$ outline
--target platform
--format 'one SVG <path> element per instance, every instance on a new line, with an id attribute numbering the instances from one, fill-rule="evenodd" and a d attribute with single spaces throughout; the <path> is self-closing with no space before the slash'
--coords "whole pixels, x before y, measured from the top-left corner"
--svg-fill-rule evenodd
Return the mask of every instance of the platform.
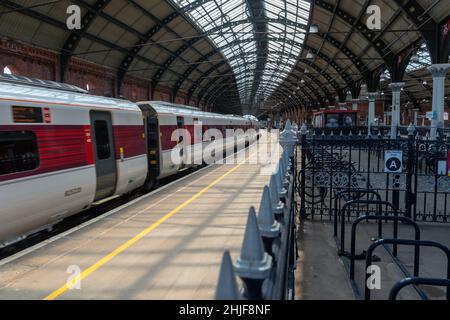
<path id="1" fill-rule="evenodd" d="M 353 291 L 348 273 L 349 259 L 337 256 L 338 244 L 333 236 L 333 223 L 329 221 L 312 220 L 307 219 L 299 227 L 299 234 L 298 239 L 300 255 L 297 266 L 296 275 L 296 299 L 308 300 L 364 299 L 365 269 L 365 260 L 356 260 L 355 267 L 355 283 L 358 289 Z M 390 253 L 392 245 L 378 247 L 374 253 L 381 261 L 372 263 L 380 267 L 381 277 L 381 289 L 371 290 L 371 299 L 378 300 L 386 300 L 392 287 L 397 282 L 406 277 L 405 270 L 409 275 L 413 275 L 413 246 L 399 246 L 397 264 Z M 447 263 L 445 255 L 437 248 L 420 248 L 420 255 L 419 274 L 424 277 L 446 278 Z M 450 240 L 448 236 L 450 229 L 449 224 L 435 223 L 418 223 L 421 230 L 421 239 L 439 242 L 450 247 Z M 371 222 L 367 223 L 361 223 L 357 230 L 356 241 L 356 254 L 361 254 L 362 251 L 367 249 L 377 235 L 377 223 Z M 445 289 L 440 287 L 420 286 L 429 299 L 445 299 Z M 408 286 L 400 292 L 398 299 L 405 300 L 421 300 L 419 294 L 412 286 Z M 399 238 L 406 239 L 414 239 L 413 229 L 410 225 L 399 224 Z M 350 235 L 351 223 L 346 223 L 345 251 L 350 251 Z M 392 223 L 383 223 L 383 233 L 386 238 L 392 238 Z"/>
<path id="2" fill-rule="evenodd" d="M 219 272 L 221 258 L 225 249 L 230 249 L 233 260 L 239 255 L 249 206 L 258 208 L 264 185 L 269 182 L 270 175 L 275 168 L 275 163 L 261 164 L 249 164 L 248 160 L 258 155 L 249 151 L 246 161 L 233 165 L 211 165 L 131 202 L 87 223 L 5 260 L 0 263 L 0 299 L 193 299 L 213 299 Z M 81 272 L 80 289 L 69 289 L 67 282 L 78 268 Z"/>

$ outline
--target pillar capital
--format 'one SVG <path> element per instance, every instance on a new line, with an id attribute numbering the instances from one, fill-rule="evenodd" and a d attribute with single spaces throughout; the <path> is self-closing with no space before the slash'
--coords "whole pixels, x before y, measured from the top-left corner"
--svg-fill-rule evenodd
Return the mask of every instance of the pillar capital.
<path id="1" fill-rule="evenodd" d="M 357 110 L 358 108 L 359 99 L 357 98 L 353 98 L 352 101 L 352 110 Z"/>
<path id="2" fill-rule="evenodd" d="M 394 82 L 389 84 L 389 88 L 393 91 L 391 92 L 399 92 L 405 85 L 405 83 L 403 82 Z"/>
<path id="3" fill-rule="evenodd" d="M 375 101 L 378 96 L 379 96 L 379 93 L 377 92 L 369 92 L 368 95 L 368 100 L 371 101 Z"/>
<path id="4" fill-rule="evenodd" d="M 445 77 L 447 73 L 450 68 L 450 63 L 444 63 L 442 64 L 432 64 L 428 69 L 434 78 L 435 77 Z"/>

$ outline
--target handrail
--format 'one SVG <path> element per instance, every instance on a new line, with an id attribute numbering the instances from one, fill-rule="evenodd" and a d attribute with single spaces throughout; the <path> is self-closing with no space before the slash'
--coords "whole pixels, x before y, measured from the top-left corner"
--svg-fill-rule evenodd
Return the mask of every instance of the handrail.
<path id="1" fill-rule="evenodd" d="M 409 224 L 413 226 L 415 230 L 415 240 L 420 240 L 420 229 L 417 223 L 409 218 L 404 217 L 400 216 L 385 216 L 381 215 L 377 216 L 371 215 L 366 215 L 358 218 L 352 223 L 351 236 L 351 242 L 350 265 L 350 279 L 354 280 L 355 259 L 356 243 L 356 228 L 359 223 L 364 220 L 377 220 L 381 221 L 384 220 L 397 221 L 401 221 Z M 419 246 L 415 246 L 414 259 L 418 261 L 419 255 L 420 255 L 419 250 Z M 419 270 L 418 265 L 414 264 L 414 276 L 418 276 Z M 397 235 L 394 233 L 394 239 L 397 239 Z"/>
<path id="2" fill-rule="evenodd" d="M 450 300 L 449 293 L 450 279 L 430 278 L 413 277 L 413 278 L 410 277 L 403 279 L 396 283 L 392 288 L 389 294 L 389 300 L 396 300 L 397 296 L 401 289 L 409 285 L 414 285 L 421 284 L 433 286 L 443 286 L 447 287 L 447 293 L 446 300 Z"/>
<path id="3" fill-rule="evenodd" d="M 338 253 L 340 256 L 345 255 L 346 255 L 345 250 L 345 211 L 350 205 L 355 204 L 373 204 L 384 205 L 388 206 L 392 208 L 394 212 L 394 216 L 398 216 L 397 209 L 392 203 L 387 201 L 371 200 L 352 200 L 345 203 L 341 210 L 342 213 L 341 218 L 341 222 L 340 249 Z M 394 234 L 396 235 L 398 231 L 397 229 L 398 229 L 397 221 L 395 221 L 394 228 Z M 395 251 L 395 255 L 396 257 L 396 253 Z"/>
<path id="4" fill-rule="evenodd" d="M 370 193 L 375 195 L 378 199 L 378 201 L 382 201 L 382 198 L 380 194 L 376 191 L 372 189 L 356 189 L 352 188 L 348 189 L 347 188 L 344 190 L 342 190 L 337 193 L 336 193 L 335 197 L 334 206 L 335 209 L 334 214 L 334 234 L 335 238 L 337 236 L 338 222 L 337 223 L 338 217 L 338 211 L 341 211 L 337 209 L 338 203 L 338 199 L 340 199 L 344 194 L 351 193 Z M 379 236 L 381 236 L 381 224 L 380 222 L 379 229 Z M 380 208 L 379 207 L 381 213 L 381 206 Z"/>
<path id="5" fill-rule="evenodd" d="M 372 264 L 372 255 L 374 250 L 379 246 L 383 244 L 394 244 L 407 245 L 422 246 L 439 248 L 446 254 L 447 258 L 447 278 L 450 279 L 450 249 L 440 243 L 434 241 L 420 240 L 393 239 L 381 239 L 376 241 L 370 245 L 367 251 L 366 264 L 366 268 Z M 370 301 L 370 291 L 366 284 L 365 287 L 365 299 Z M 419 257 L 415 256 L 414 261 L 415 268 L 417 267 L 417 275 L 418 277 Z M 447 299 L 450 299 L 450 291 L 447 287 Z M 368 275 L 366 272 L 365 278 L 367 283 Z"/>

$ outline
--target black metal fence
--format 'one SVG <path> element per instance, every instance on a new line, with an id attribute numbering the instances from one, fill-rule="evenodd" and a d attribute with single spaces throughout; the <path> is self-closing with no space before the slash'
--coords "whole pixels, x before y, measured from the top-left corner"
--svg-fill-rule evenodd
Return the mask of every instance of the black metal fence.
<path id="1" fill-rule="evenodd" d="M 216 290 L 216 299 L 223 300 L 245 299 L 252 300 L 293 300 L 295 295 L 294 291 L 294 275 L 297 257 L 296 227 L 297 207 L 295 200 L 297 166 L 297 150 L 294 142 L 291 146 L 286 146 L 277 166 L 276 172 L 271 176 L 270 183 L 265 186 L 257 216 L 254 207 L 250 208 L 240 256 L 233 265 L 229 252 L 224 252 L 219 279 Z M 236 273 L 243 281 L 243 288 L 238 287 L 235 278 Z"/>
<path id="2" fill-rule="evenodd" d="M 367 136 L 368 132 L 368 126 L 337 127 L 335 128 L 315 128 L 309 125 L 307 127 L 308 131 L 317 135 L 341 135 L 341 134 L 345 136 L 350 135 L 356 135 Z M 389 137 L 391 132 L 391 126 L 379 125 L 372 125 L 371 128 L 371 135 L 385 137 Z M 450 128 L 437 128 L 437 134 L 440 138 L 440 140 L 450 140 Z M 430 127 L 428 126 L 415 127 L 415 132 L 424 138 L 430 134 Z M 397 135 L 405 137 L 409 136 L 408 135 L 408 126 L 397 126 Z"/>
<path id="3" fill-rule="evenodd" d="M 303 134 L 301 140 L 302 167 L 299 177 L 299 190 L 302 196 L 300 214 L 309 216 L 313 219 L 332 219 L 336 209 L 341 207 L 340 201 L 356 200 L 361 199 L 372 200 L 376 191 L 384 201 L 391 202 L 396 207 L 399 214 L 419 221 L 450 222 L 450 179 L 448 175 L 448 154 L 450 143 L 443 134 L 437 141 L 429 141 L 429 136 L 411 128 L 408 133 L 400 135 L 395 139 L 391 139 L 383 133 L 378 135 L 356 134 L 352 132 L 335 134 L 334 132 L 327 133 L 323 131 L 318 135 L 314 129 L 310 134 Z M 385 168 L 388 155 L 387 151 L 394 151 L 398 156 L 400 151 L 401 168 L 400 172 L 390 172 Z M 374 213 L 377 209 L 373 205 L 353 205 L 349 210 L 348 218 L 356 217 L 362 214 Z M 351 189 L 369 190 L 369 192 L 355 192 L 349 193 L 335 202 L 336 193 Z M 382 209 L 389 214 L 391 210 L 387 207 Z M 394 171 L 397 164 L 394 163 L 393 167 Z"/>

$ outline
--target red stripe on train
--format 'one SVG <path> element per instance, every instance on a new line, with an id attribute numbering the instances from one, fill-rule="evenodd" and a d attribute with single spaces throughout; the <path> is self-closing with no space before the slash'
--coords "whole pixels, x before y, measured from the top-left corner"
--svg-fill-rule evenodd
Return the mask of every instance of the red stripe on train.
<path id="1" fill-rule="evenodd" d="M 0 131 L 29 131 L 34 133 L 37 139 L 39 162 L 39 167 L 33 170 L 3 175 L 0 176 L 0 181 L 11 180 L 46 173 L 80 167 L 94 164 L 94 158 L 91 125 L 0 125 Z M 138 155 L 142 155 L 146 154 L 145 141 L 143 138 L 143 126 L 113 126 L 116 149 L 115 154 L 116 159 L 120 159 L 120 146 L 124 149 L 124 158 L 132 157 Z"/>
<path id="2" fill-rule="evenodd" d="M 115 141 L 115 155 L 116 159 L 121 159 L 121 150 L 123 150 L 123 157 L 127 158 L 136 156 L 146 154 L 146 144 L 143 126 L 120 125 L 118 126 L 113 126 L 114 137 Z"/>

